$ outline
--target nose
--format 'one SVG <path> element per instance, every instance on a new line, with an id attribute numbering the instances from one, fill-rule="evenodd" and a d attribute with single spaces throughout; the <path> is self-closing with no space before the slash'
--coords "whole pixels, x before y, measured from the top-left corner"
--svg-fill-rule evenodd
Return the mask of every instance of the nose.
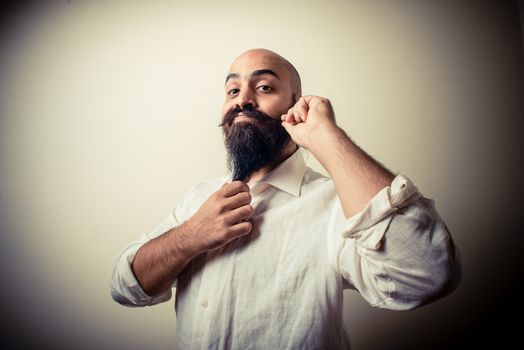
<path id="1" fill-rule="evenodd" d="M 242 89 L 237 96 L 237 98 L 235 102 L 237 108 L 238 107 L 243 108 L 248 105 L 252 105 L 251 106 L 256 108 L 257 107 L 256 103 L 255 94 L 248 88 L 244 89 Z"/>

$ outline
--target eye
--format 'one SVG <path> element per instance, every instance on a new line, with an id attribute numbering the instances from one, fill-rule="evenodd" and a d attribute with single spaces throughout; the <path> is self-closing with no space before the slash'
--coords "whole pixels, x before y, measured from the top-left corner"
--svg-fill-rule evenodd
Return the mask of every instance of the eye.
<path id="1" fill-rule="evenodd" d="M 273 88 L 267 85 L 261 85 L 257 87 L 257 90 L 262 92 L 265 93 L 269 93 L 273 91 Z"/>
<path id="2" fill-rule="evenodd" d="M 234 96 L 237 95 L 240 91 L 241 90 L 237 88 L 233 88 L 228 91 L 227 90 L 227 94 L 230 96 Z"/>

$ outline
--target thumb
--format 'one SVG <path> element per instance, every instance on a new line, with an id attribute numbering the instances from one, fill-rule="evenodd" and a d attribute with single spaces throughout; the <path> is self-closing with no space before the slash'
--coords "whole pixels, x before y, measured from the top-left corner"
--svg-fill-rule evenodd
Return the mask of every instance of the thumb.
<path id="1" fill-rule="evenodd" d="M 305 123 L 301 123 L 295 124 L 284 121 L 282 125 L 287 132 L 290 136 L 293 142 L 297 144 L 298 146 L 305 147 L 305 143 L 304 134 L 305 130 L 303 125 L 301 125 Z"/>
<path id="2" fill-rule="evenodd" d="M 281 123 L 285 130 L 291 135 L 293 131 L 292 132 L 293 127 L 294 126 L 290 123 L 286 121 L 284 121 Z"/>
<path id="3" fill-rule="evenodd" d="M 295 125 L 292 123 L 284 121 L 283 123 L 282 121 L 282 125 L 286 131 L 290 136 L 293 142 L 299 144 L 298 140 L 297 139 L 298 135 L 297 134 L 296 125 Z"/>

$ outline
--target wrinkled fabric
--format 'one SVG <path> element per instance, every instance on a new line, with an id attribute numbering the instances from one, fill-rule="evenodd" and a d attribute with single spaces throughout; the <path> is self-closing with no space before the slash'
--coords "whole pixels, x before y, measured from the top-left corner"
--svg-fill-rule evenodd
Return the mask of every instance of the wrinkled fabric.
<path id="1" fill-rule="evenodd" d="M 408 310 L 433 300 L 447 288 L 460 268 L 458 255 L 445 224 L 436 212 L 433 201 L 422 196 L 414 184 L 405 176 L 397 175 L 390 185 L 379 192 L 361 212 L 348 219 L 344 215 L 332 180 L 307 167 L 300 149 L 259 182 L 250 184 L 254 211 L 252 233 L 237 239 L 219 249 L 202 254 L 189 263 L 173 286 L 176 290 L 177 338 L 179 349 L 346 349 L 350 347 L 343 323 L 343 288 L 356 289 L 372 306 L 397 310 Z M 131 270 L 131 264 L 138 249 L 148 241 L 189 219 L 209 196 L 231 178 L 227 177 L 216 181 L 198 183 L 157 228 L 123 250 L 115 259 L 110 283 L 112 296 L 117 302 L 129 306 L 146 306 L 168 301 L 172 295 L 171 288 L 158 296 L 150 296 L 145 293 Z"/>

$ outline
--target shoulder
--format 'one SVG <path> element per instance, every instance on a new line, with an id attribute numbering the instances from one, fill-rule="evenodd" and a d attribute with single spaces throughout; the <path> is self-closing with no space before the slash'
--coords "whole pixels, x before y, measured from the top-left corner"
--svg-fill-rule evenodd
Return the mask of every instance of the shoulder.
<path id="1" fill-rule="evenodd" d="M 331 179 L 331 178 L 318 172 L 307 166 L 304 173 L 304 178 L 303 183 L 306 184 L 317 184 L 332 180 Z"/>
<path id="2" fill-rule="evenodd" d="M 334 184 L 331 178 L 321 173 L 316 171 L 307 166 L 303 177 L 301 189 L 301 194 L 305 194 L 316 191 L 322 191 L 328 193 L 335 191 Z"/>
<path id="3" fill-rule="evenodd" d="M 188 196 L 196 197 L 207 196 L 213 193 L 217 190 L 227 181 L 227 177 L 222 177 L 224 178 L 220 178 L 212 180 L 201 180 L 196 182 L 191 188 L 188 193 Z"/>
<path id="4" fill-rule="evenodd" d="M 186 196 L 184 200 L 186 202 L 198 202 L 198 206 L 206 200 L 211 194 L 215 192 L 227 181 L 226 177 L 216 179 L 212 180 L 202 180 L 198 181 L 191 187 Z"/>
<path id="5" fill-rule="evenodd" d="M 218 190 L 226 180 L 226 177 L 209 181 L 205 180 L 197 181 L 189 190 L 183 199 L 179 201 L 174 210 L 173 214 L 177 217 L 179 221 L 182 221 L 193 215 L 209 197 L 212 194 Z"/>

